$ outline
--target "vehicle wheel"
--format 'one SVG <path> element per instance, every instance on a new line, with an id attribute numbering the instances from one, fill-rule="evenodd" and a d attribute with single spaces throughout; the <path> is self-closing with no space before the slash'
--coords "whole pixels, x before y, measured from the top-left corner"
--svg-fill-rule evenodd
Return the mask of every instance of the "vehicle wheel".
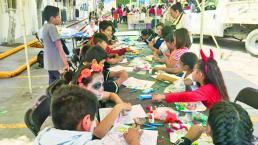
<path id="1" fill-rule="evenodd" d="M 247 50 L 247 51 L 256 56 L 258 55 L 258 29 L 256 29 L 254 30 L 248 34 L 247 38 L 246 39 L 245 46 Z"/>

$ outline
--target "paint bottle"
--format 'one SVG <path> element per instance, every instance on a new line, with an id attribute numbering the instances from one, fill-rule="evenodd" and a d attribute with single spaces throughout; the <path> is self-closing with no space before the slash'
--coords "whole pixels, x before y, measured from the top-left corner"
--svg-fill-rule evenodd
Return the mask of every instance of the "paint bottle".
<path id="1" fill-rule="evenodd" d="M 150 106 L 150 110 L 149 123 L 154 123 L 154 115 L 152 106 Z"/>

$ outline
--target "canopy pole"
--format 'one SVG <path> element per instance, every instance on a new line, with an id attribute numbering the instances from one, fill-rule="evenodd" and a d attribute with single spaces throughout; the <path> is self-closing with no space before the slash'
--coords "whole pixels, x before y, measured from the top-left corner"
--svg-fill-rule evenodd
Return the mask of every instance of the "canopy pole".
<path id="1" fill-rule="evenodd" d="M 23 35 L 25 50 L 26 63 L 27 67 L 28 78 L 29 92 L 32 93 L 32 89 L 31 78 L 30 66 L 28 58 L 28 48 L 26 36 L 27 36 L 26 24 L 24 12 L 25 8 L 24 9 L 25 5 L 25 1 L 22 1 L 22 6 L 23 4 L 22 9 L 22 15 L 23 27 L 24 27 L 23 31 Z"/>
<path id="2" fill-rule="evenodd" d="M 202 0 L 202 4 L 201 15 L 201 19 L 200 34 L 200 49 L 204 48 L 203 47 L 203 35 L 204 37 L 203 33 L 204 35 L 203 31 L 204 23 L 204 18 L 205 4 L 205 0 Z"/>

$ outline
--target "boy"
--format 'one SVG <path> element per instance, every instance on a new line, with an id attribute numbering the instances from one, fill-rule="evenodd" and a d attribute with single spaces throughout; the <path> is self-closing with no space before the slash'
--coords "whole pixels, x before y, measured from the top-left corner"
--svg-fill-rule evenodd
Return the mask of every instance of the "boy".
<path id="1" fill-rule="evenodd" d="M 59 8 L 52 6 L 46 6 L 43 13 L 44 17 L 47 22 L 43 27 L 43 33 L 44 53 L 44 68 L 48 71 L 49 79 L 49 84 L 50 84 L 59 78 L 60 76 L 59 70 L 69 71 L 69 66 L 64 53 L 58 32 L 56 26 L 60 24 Z"/>
<path id="2" fill-rule="evenodd" d="M 109 63 L 104 67 L 109 68 L 109 65 L 117 64 L 118 62 L 122 61 L 122 57 L 120 57 L 116 52 L 115 54 L 116 50 L 113 50 L 113 53 L 109 53 L 108 53 L 106 49 L 108 46 L 108 40 L 106 36 L 104 34 L 100 33 L 96 33 L 93 38 L 93 40 L 94 44 L 99 46 L 105 50 L 107 54 L 109 54 L 109 57 L 106 62 L 107 63 Z"/>
<path id="3" fill-rule="evenodd" d="M 108 92 L 112 92 L 117 93 L 119 90 L 119 88 L 122 84 L 128 77 L 128 75 L 126 71 L 116 71 L 118 72 L 109 71 L 108 69 L 104 69 L 103 71 L 104 79 L 104 90 Z M 107 55 L 103 49 L 97 45 L 87 50 L 87 51 L 84 57 L 83 55 L 82 58 L 81 62 L 91 63 L 93 59 L 97 59 L 96 60 L 99 64 L 102 60 L 106 60 L 108 58 Z M 116 78 L 117 79 L 113 81 L 112 78 Z"/>
<path id="4" fill-rule="evenodd" d="M 95 129 L 95 116 L 97 112 L 98 106 L 98 102 L 96 96 L 89 91 L 80 88 L 77 86 L 71 85 L 69 86 L 63 86 L 56 92 L 56 96 L 52 98 L 51 110 L 52 116 L 52 121 L 55 128 L 47 128 L 40 132 L 34 141 L 32 145 L 50 145 L 71 144 L 84 145 L 101 144 L 105 144 L 105 137 L 104 136 L 110 128 L 106 128 L 113 126 L 110 123 L 114 122 L 116 118 L 121 111 L 126 108 L 124 104 L 120 104 L 116 105 L 112 111 L 102 120 Z M 132 128 L 127 131 L 129 132 L 124 134 L 124 138 L 129 145 L 139 145 L 140 133 L 137 128 Z M 92 140 L 93 135 L 100 138 L 104 137 L 102 140 Z"/>
<path id="5" fill-rule="evenodd" d="M 110 45 L 112 45 L 112 36 L 113 30 L 112 32 L 113 26 L 113 25 L 111 21 L 107 21 L 105 20 L 99 23 L 99 27 L 100 33 L 104 34 L 107 38 L 109 42 L 107 43 Z M 126 51 L 127 52 L 131 52 L 132 51 L 128 48 L 123 48 L 115 50 L 111 50 L 113 49 L 111 47 L 113 46 L 107 46 L 105 49 L 105 51 L 109 54 L 113 54 L 124 55 Z"/>

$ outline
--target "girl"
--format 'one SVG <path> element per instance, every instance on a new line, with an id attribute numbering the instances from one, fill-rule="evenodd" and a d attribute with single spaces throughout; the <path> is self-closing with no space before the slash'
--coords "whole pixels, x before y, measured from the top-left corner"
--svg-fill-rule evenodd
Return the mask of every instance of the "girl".
<path id="1" fill-rule="evenodd" d="M 194 67 L 192 75 L 193 75 L 193 80 L 199 83 L 201 87 L 194 91 L 190 92 L 170 93 L 163 95 L 153 95 L 152 100 L 155 101 L 159 101 L 164 100 L 168 103 L 177 102 L 194 102 L 201 101 L 206 107 L 210 109 L 213 104 L 220 101 L 224 100 L 225 101 L 229 101 L 229 97 L 227 91 L 221 72 L 217 64 L 216 60 L 214 60 L 214 58 L 212 50 L 210 50 L 210 57 L 207 58 L 204 54 L 202 50 L 201 49 L 201 54 L 202 60 L 199 60 L 197 64 Z"/>
<path id="2" fill-rule="evenodd" d="M 189 35 L 187 30 L 183 28 L 179 29 L 177 29 L 174 33 L 174 40 L 175 50 L 173 50 L 164 55 L 164 62 L 166 65 L 166 67 L 155 67 L 153 70 L 153 72 L 160 70 L 170 73 L 175 73 L 173 74 L 179 73 L 182 71 L 179 66 L 179 60 L 181 56 L 182 55 L 188 51 L 188 49 L 191 45 L 191 43 Z"/>
<path id="3" fill-rule="evenodd" d="M 159 23 L 158 25 L 157 23 L 156 30 L 155 34 L 150 36 L 147 41 L 149 41 L 148 46 L 152 51 L 154 53 L 160 52 L 159 51 L 159 49 L 164 40 L 163 41 L 162 34 L 162 30 L 164 26 L 163 23 Z M 156 36 L 153 38 L 151 37 Z"/>
<path id="4" fill-rule="evenodd" d="M 253 135 L 253 131 L 254 131 L 252 122 L 246 110 L 239 105 L 235 103 L 231 102 L 220 102 L 213 105 L 209 112 L 208 122 L 208 126 L 206 132 L 210 135 L 211 135 L 213 142 L 214 145 L 252 145 L 257 144 L 257 140 Z M 204 131 L 205 131 L 203 127 L 195 125 L 193 125 L 185 136 L 176 143 L 176 145 L 191 145 L 191 143 L 198 139 Z"/>
<path id="5" fill-rule="evenodd" d="M 96 95 L 99 101 L 100 100 L 111 100 L 115 102 L 116 104 L 123 103 L 123 102 L 119 96 L 117 94 L 109 92 L 104 91 L 104 77 L 102 73 L 105 60 L 102 60 L 98 63 L 96 59 L 93 59 L 91 63 L 85 64 L 78 70 L 75 76 L 75 83 L 80 86 L 80 87 L 90 91 Z"/>
<path id="6" fill-rule="evenodd" d="M 168 48 L 169 43 L 173 43 L 174 39 L 173 38 L 173 31 L 172 27 L 167 25 L 168 26 L 164 26 L 162 30 L 162 37 L 164 40 L 160 46 L 159 49 L 159 51 L 157 51 L 153 52 L 154 56 L 158 56 L 156 58 L 159 56 L 165 55 L 165 54 L 169 52 L 169 50 L 173 51 L 174 49 L 174 47 L 172 47 Z M 157 62 L 160 59 L 156 59 Z M 163 62 L 164 64 L 164 61 Z"/>

